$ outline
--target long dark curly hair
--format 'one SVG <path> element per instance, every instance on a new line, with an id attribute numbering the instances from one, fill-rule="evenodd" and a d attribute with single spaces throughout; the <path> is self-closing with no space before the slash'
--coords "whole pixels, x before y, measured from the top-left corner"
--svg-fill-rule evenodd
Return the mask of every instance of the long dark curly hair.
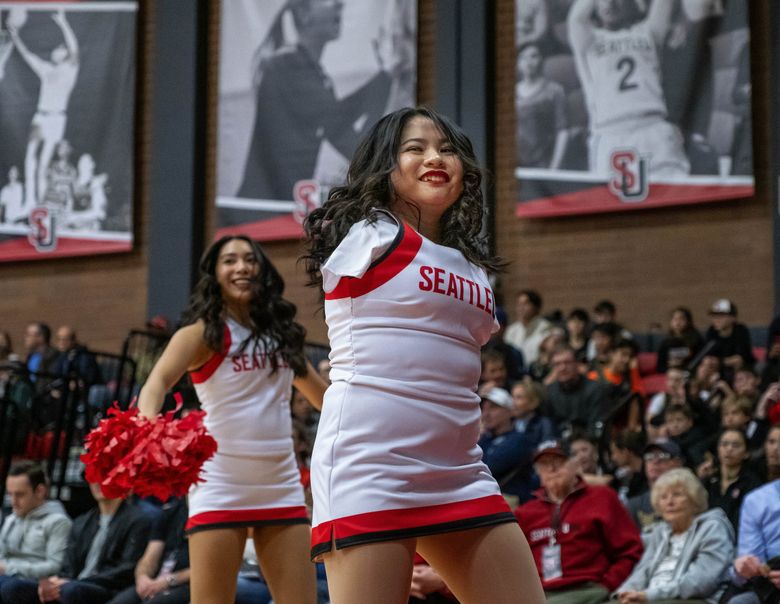
<path id="1" fill-rule="evenodd" d="M 204 339 L 209 348 L 217 352 L 224 352 L 224 322 L 226 318 L 226 310 L 220 286 L 216 278 L 217 261 L 222 248 L 230 241 L 237 239 L 244 241 L 249 245 L 259 266 L 259 272 L 252 282 L 252 294 L 249 313 L 251 335 L 241 345 L 241 351 L 251 343 L 256 348 L 261 341 L 265 344 L 274 372 L 278 367 L 278 356 L 282 357 L 293 370 L 296 376 L 303 376 L 307 371 L 304 353 L 305 329 L 295 321 L 296 306 L 283 298 L 284 282 L 279 273 L 257 243 L 246 235 L 228 235 L 213 243 L 204 253 L 199 264 L 200 276 L 181 321 L 185 326 L 202 319 L 205 324 Z"/>
<path id="2" fill-rule="evenodd" d="M 307 237 L 308 253 L 303 258 L 311 285 L 321 286 L 321 275 L 319 269 L 344 238 L 352 225 L 361 220 L 376 221 L 373 208 L 383 208 L 389 211 L 396 197 L 390 176 L 397 166 L 397 161 L 403 128 L 411 119 L 418 116 L 430 119 L 450 142 L 463 165 L 463 190 L 459 198 L 443 215 L 441 221 L 441 244 L 460 250 L 469 261 L 490 271 L 499 271 L 503 266 L 501 260 L 490 254 L 486 239 L 481 232 L 484 218 L 483 197 L 481 188 L 482 176 L 471 142 L 462 130 L 445 117 L 426 107 L 400 109 L 381 118 L 361 142 L 355 152 L 348 171 L 346 184 L 332 189 L 326 202 L 308 215 L 303 224 Z"/>

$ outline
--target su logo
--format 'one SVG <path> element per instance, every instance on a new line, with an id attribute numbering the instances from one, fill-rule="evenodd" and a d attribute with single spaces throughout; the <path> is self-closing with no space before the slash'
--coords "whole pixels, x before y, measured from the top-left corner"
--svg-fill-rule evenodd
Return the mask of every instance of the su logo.
<path id="1" fill-rule="evenodd" d="M 47 207 L 38 207 L 31 210 L 29 216 L 29 222 L 30 230 L 28 234 L 28 241 L 40 252 L 48 252 L 53 251 L 56 247 L 57 241 L 55 229 L 55 219 Z"/>
<path id="2" fill-rule="evenodd" d="M 622 201 L 628 203 L 635 203 L 643 201 L 647 198 L 649 191 L 649 185 L 647 175 L 647 166 L 648 160 L 647 156 L 642 156 L 634 149 L 615 150 L 611 156 L 611 177 L 608 184 L 609 190 Z"/>

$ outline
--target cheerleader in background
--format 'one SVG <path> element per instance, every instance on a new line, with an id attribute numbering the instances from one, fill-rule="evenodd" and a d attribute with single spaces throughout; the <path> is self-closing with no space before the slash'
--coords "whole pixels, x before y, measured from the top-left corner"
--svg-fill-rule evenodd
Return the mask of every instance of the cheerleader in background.
<path id="1" fill-rule="evenodd" d="M 283 298 L 284 281 L 260 248 L 248 236 L 225 236 L 208 248 L 200 262 L 200 278 L 186 311 L 183 326 L 174 334 L 139 394 L 139 409 L 144 416 L 154 418 L 160 411 L 166 391 L 188 370 L 206 415 L 203 422 L 218 444 L 217 454 L 203 465 L 203 482 L 190 489 L 188 527 L 191 570 L 191 603 L 233 603 L 248 527 L 254 527 L 253 537 L 259 563 L 276 603 L 315 603 L 315 569 L 308 559 L 310 527 L 293 444 L 289 401 L 293 385 L 319 410 L 326 385 L 303 356 L 305 330 L 294 320 L 295 306 Z"/>

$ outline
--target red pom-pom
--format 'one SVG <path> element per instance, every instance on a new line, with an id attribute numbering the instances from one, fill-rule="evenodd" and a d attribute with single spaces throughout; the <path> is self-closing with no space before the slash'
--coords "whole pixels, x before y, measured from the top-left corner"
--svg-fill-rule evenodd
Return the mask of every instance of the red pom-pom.
<path id="1" fill-rule="evenodd" d="M 122 411 L 116 406 L 108 411 L 109 417 L 105 419 L 88 435 L 85 443 L 87 451 L 81 458 L 86 467 L 86 477 L 89 482 L 98 482 L 107 497 L 125 497 L 131 490 L 142 497 L 154 496 L 165 502 L 172 495 L 179 497 L 185 496 L 191 485 L 201 481 L 199 476 L 202 465 L 217 451 L 217 443 L 207 432 L 203 423 L 204 411 L 193 411 L 183 418 L 174 420 L 174 412 L 169 412 L 152 422 L 139 414 L 136 408 Z"/>

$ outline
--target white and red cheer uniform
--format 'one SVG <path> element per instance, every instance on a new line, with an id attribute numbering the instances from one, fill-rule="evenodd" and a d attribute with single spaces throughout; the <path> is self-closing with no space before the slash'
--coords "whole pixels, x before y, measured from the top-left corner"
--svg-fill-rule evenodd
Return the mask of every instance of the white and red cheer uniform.
<path id="1" fill-rule="evenodd" d="M 475 393 L 480 373 L 479 351 L 494 329 L 494 299 L 484 270 L 468 262 L 459 251 L 431 242 L 383 211 L 372 225 L 364 221 L 355 224 L 321 269 L 331 350 L 331 386 L 327 389 L 312 459 L 313 522 L 312 557 L 330 550 L 333 540 L 338 548 L 361 543 L 392 540 L 515 521 L 487 467 L 482 462 L 479 446 L 480 397 Z"/>
<path id="2" fill-rule="evenodd" d="M 193 486 L 189 493 L 189 517 L 186 527 L 187 532 L 227 526 L 249 526 L 265 524 L 308 523 L 303 490 L 293 448 L 290 405 L 293 371 L 280 357 L 275 374 L 264 342 L 258 341 L 256 347 L 251 339 L 242 351 L 241 345 L 250 335 L 250 331 L 229 318 L 225 327 L 224 353 L 216 354 L 199 369 L 190 374 L 205 415 L 204 424 L 218 444 L 217 453 L 203 465 L 204 482 Z"/>

